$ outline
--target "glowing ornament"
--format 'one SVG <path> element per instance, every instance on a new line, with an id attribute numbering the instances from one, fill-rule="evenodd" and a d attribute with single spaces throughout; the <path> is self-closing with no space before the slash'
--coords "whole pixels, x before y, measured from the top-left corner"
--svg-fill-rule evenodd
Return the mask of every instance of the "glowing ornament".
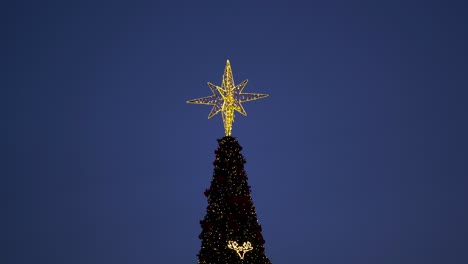
<path id="1" fill-rule="evenodd" d="M 241 93 L 249 80 L 245 80 L 241 83 L 235 86 L 229 60 L 227 60 L 226 66 L 224 71 L 222 83 L 221 87 L 215 85 L 209 82 L 208 83 L 213 95 L 187 101 L 187 103 L 195 104 L 214 105 L 207 119 L 209 119 L 221 111 L 226 135 L 230 137 L 232 129 L 232 124 L 234 121 L 234 109 L 245 116 L 247 115 L 241 103 L 244 102 L 260 99 L 268 96 L 268 94 L 248 93 Z"/>
<path id="2" fill-rule="evenodd" d="M 233 241 L 228 241 L 228 248 L 231 249 L 232 249 L 237 252 L 237 253 L 241 259 L 245 259 L 244 258 L 245 253 L 252 250 L 253 248 L 250 242 L 244 242 L 242 246 L 239 246 L 237 242 Z"/>

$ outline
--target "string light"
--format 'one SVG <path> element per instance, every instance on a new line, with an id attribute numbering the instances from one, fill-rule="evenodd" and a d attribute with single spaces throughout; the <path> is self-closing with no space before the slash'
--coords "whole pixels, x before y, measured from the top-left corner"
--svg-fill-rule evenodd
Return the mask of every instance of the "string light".
<path id="1" fill-rule="evenodd" d="M 247 114 L 241 103 L 244 102 L 260 99 L 268 96 L 268 94 L 248 93 L 241 93 L 249 80 L 245 80 L 241 83 L 235 86 L 229 60 L 227 60 L 226 66 L 224 71 L 222 83 L 221 87 L 215 85 L 209 82 L 208 85 L 211 90 L 213 95 L 187 101 L 187 103 L 195 104 L 214 105 L 208 117 L 208 120 L 221 111 L 226 135 L 230 137 L 232 129 L 232 124 L 234 121 L 234 109 L 246 117 Z"/>

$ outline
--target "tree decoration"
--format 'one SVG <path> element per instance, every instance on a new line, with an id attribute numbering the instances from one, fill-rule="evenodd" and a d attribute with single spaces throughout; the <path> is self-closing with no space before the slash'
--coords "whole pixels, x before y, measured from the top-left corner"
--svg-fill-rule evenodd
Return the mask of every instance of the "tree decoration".
<path id="1" fill-rule="evenodd" d="M 237 252 L 237 253 L 241 259 L 245 259 L 244 258 L 245 253 L 252 250 L 253 248 L 250 242 L 244 242 L 242 246 L 238 246 L 238 243 L 234 241 L 228 241 L 228 248 L 231 249 L 232 249 Z"/>
<path id="2" fill-rule="evenodd" d="M 249 80 L 245 80 L 241 83 L 237 85 L 234 84 L 233 76 L 229 60 L 228 59 L 225 68 L 221 87 L 215 85 L 209 82 L 208 85 L 211 90 L 213 95 L 187 101 L 187 103 L 196 104 L 212 105 L 213 107 L 208 117 L 208 120 L 221 111 L 225 130 L 225 135 L 230 137 L 232 129 L 232 124 L 234 121 L 234 109 L 246 117 L 247 114 L 241 103 L 263 98 L 268 96 L 267 94 L 249 93 L 244 93 L 242 92 Z"/>

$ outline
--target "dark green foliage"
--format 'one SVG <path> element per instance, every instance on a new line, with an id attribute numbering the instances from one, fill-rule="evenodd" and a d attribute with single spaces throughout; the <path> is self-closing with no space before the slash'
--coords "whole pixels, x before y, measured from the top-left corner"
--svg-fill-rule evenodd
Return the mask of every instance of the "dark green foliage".
<path id="1" fill-rule="evenodd" d="M 242 148 L 234 137 L 228 136 L 218 140 L 219 148 L 215 151 L 216 157 L 214 164 L 214 172 L 210 188 L 205 191 L 205 195 L 208 199 L 207 213 L 204 219 L 200 221 L 202 231 L 199 237 L 202 241 L 201 249 L 198 255 L 198 263 L 203 264 L 269 264 L 271 263 L 265 254 L 264 245 L 265 242 L 262 236 L 261 227 L 257 220 L 256 212 L 250 194 L 250 187 L 247 182 L 248 178 L 244 169 L 245 160 L 240 152 Z M 242 260 L 235 250 L 228 248 L 228 241 L 236 241 L 240 246 L 245 242 L 251 242 L 253 250 L 246 252 Z"/>

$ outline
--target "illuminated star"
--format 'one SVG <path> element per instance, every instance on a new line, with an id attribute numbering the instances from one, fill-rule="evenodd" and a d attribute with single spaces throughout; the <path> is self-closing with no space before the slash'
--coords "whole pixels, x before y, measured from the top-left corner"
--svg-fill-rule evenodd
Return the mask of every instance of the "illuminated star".
<path id="1" fill-rule="evenodd" d="M 245 80 L 241 83 L 235 86 L 229 60 L 227 60 L 226 66 L 224 71 L 222 83 L 221 87 L 215 85 L 209 82 L 208 85 L 211 90 L 213 95 L 187 101 L 187 103 L 195 104 L 214 105 L 208 116 L 208 120 L 221 111 L 223 120 L 226 136 L 231 136 L 232 124 L 234 121 L 234 110 L 235 110 L 245 116 L 247 115 L 241 103 L 244 102 L 260 99 L 268 96 L 267 94 L 249 93 L 241 93 L 249 80 Z"/>

